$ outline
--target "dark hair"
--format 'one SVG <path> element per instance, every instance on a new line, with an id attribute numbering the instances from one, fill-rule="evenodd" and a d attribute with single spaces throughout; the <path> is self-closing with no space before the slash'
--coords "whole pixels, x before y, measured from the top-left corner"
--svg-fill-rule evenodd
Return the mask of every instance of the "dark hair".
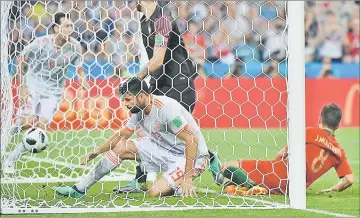
<path id="1" fill-rule="evenodd" d="M 322 110 L 321 114 L 322 124 L 333 130 L 336 130 L 338 127 L 342 117 L 342 111 L 339 106 L 333 103 L 327 105 L 325 105 Z"/>
<path id="2" fill-rule="evenodd" d="M 69 14 L 60 13 L 56 13 L 54 16 L 54 26 L 53 24 L 52 28 L 54 31 L 54 27 L 58 25 L 61 25 L 61 18 L 70 18 Z"/>
<path id="3" fill-rule="evenodd" d="M 121 97 L 127 93 L 129 93 L 136 96 L 137 95 L 142 92 L 149 94 L 150 92 L 148 86 L 146 82 L 142 80 L 137 77 L 133 77 L 123 82 L 119 85 L 119 93 Z"/>

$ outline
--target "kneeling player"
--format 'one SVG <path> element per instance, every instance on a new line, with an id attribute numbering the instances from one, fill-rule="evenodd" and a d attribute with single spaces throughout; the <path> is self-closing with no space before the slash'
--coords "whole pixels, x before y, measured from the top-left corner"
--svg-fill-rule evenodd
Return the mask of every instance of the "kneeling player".
<path id="1" fill-rule="evenodd" d="M 184 196 L 196 194 L 191 180 L 205 170 L 209 161 L 209 157 L 208 150 L 200 129 L 190 113 L 185 109 L 174 99 L 164 96 L 156 96 L 149 94 L 149 90 L 145 82 L 137 78 L 131 78 L 120 86 L 120 94 L 123 98 L 124 104 L 131 111 L 132 115 L 126 126 L 116 133 L 104 144 L 99 148 L 87 156 L 83 162 L 85 164 L 102 153 L 108 152 L 88 175 L 79 182 L 71 187 L 57 187 L 56 192 L 61 195 L 75 197 L 82 197 L 90 187 L 111 171 L 120 165 L 123 160 L 140 160 L 146 172 L 163 172 L 163 176 L 155 181 L 149 191 L 150 196 L 163 196 L 173 194 L 175 190 L 180 190 Z M 142 138 L 138 138 L 134 140 L 129 139 L 138 128 L 142 128 L 147 137 Z"/>
<path id="2" fill-rule="evenodd" d="M 354 181 L 353 175 L 344 151 L 339 145 L 333 132 L 338 129 L 342 114 L 341 110 L 336 104 L 330 104 L 323 107 L 321 114 L 318 128 L 310 127 L 306 129 L 306 179 L 307 188 L 315 181 L 332 168 L 335 168 L 340 180 L 335 186 L 320 192 L 327 192 L 336 191 L 340 192 L 346 189 L 352 185 Z M 226 184 L 225 191 L 241 195 L 256 194 L 264 194 L 268 192 L 282 194 L 286 194 L 288 186 L 287 181 L 288 148 L 287 146 L 276 156 L 275 160 L 247 160 L 233 161 L 226 163 L 222 170 L 225 177 L 231 180 Z M 241 186 L 241 189 L 236 189 L 235 186 Z"/>

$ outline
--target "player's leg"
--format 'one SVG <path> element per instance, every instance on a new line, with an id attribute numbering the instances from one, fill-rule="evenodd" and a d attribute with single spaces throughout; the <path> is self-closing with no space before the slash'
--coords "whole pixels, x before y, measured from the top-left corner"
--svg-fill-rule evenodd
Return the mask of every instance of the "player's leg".
<path id="1" fill-rule="evenodd" d="M 129 181 L 127 185 L 123 186 L 116 187 L 112 190 L 117 193 L 139 193 L 143 191 L 145 191 L 146 187 L 147 176 L 147 172 L 144 171 L 140 165 L 142 163 L 138 163 L 140 164 L 136 167 L 135 177 L 134 179 Z M 154 85 L 150 85 L 150 89 L 153 95 L 165 95 L 165 93 L 167 93 L 153 87 L 155 87 Z M 143 134 L 142 130 L 136 132 L 137 137 L 144 137 L 144 133 Z"/>
<path id="2" fill-rule="evenodd" d="M 22 96 L 23 101 L 22 106 L 19 110 L 16 119 L 15 124 L 12 128 L 12 137 L 20 133 L 21 130 L 26 130 L 35 125 L 37 121 L 37 112 L 40 103 L 38 95 L 30 90 L 30 96 L 24 102 L 24 96 Z M 7 154 L 7 158 L 4 162 L 4 172 L 7 174 L 15 174 L 15 169 L 16 161 L 20 159 L 21 156 L 28 152 L 25 148 L 21 142 L 15 146 L 15 148 Z"/>
<path id="3" fill-rule="evenodd" d="M 186 162 L 186 157 L 172 157 L 167 160 L 172 160 L 168 167 L 167 171 L 163 173 L 162 177 L 156 180 L 150 188 L 149 191 L 149 195 L 153 197 L 164 196 L 169 196 L 175 194 L 181 194 L 181 190 L 179 186 L 181 182 L 184 177 L 185 166 Z M 209 157 L 200 157 L 196 159 L 194 166 L 194 172 L 193 179 L 197 177 L 204 172 L 209 162 Z"/>
<path id="4" fill-rule="evenodd" d="M 230 161 L 225 163 L 225 165 L 221 168 L 223 176 L 228 179 L 228 181 L 224 186 L 226 190 L 228 186 L 233 185 L 243 187 L 247 187 L 245 188 L 250 189 L 256 185 L 254 181 L 253 181 L 249 178 L 247 173 L 242 169 L 240 167 L 240 161 Z"/>
<path id="5" fill-rule="evenodd" d="M 121 164 L 123 160 L 140 160 L 137 147 L 134 141 L 130 140 L 121 140 L 118 144 L 101 159 L 90 172 L 77 183 L 71 187 L 68 186 L 64 187 L 57 187 L 55 190 L 58 194 L 69 197 L 78 198 L 82 197 L 86 193 L 89 188 L 106 175 L 115 169 Z"/>
<path id="6" fill-rule="evenodd" d="M 226 183 L 229 187 L 225 186 L 225 190 L 227 193 L 227 189 L 234 192 L 232 186 L 242 187 L 246 187 L 246 190 L 241 190 L 238 194 L 236 188 L 236 194 L 247 195 L 253 195 L 266 194 L 270 191 L 283 189 L 284 183 L 281 178 L 285 178 L 285 182 L 287 180 L 287 176 L 283 172 L 287 173 L 287 169 L 284 164 L 268 160 L 241 160 L 239 161 L 232 161 L 228 162 L 223 166 L 222 171 L 224 175 L 230 181 Z"/>
<path id="7" fill-rule="evenodd" d="M 148 138 L 144 137 L 145 138 L 138 138 L 134 140 L 138 150 L 139 155 L 141 163 L 136 168 L 136 174 L 135 179 L 133 183 L 129 182 L 127 186 L 122 186 L 114 187 L 113 190 L 116 193 L 139 193 L 147 191 L 146 183 L 147 179 L 147 173 L 152 173 L 155 178 L 157 172 L 161 172 L 161 170 L 165 168 L 164 163 L 168 153 L 159 148 L 157 144 L 152 141 Z"/>

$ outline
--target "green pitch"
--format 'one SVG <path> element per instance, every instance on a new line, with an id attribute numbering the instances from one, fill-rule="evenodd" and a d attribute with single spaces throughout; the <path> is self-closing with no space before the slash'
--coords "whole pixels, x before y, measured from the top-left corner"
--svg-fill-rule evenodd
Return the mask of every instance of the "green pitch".
<path id="1" fill-rule="evenodd" d="M 211 175 L 208 171 L 195 181 L 199 190 L 197 198 L 190 198 L 182 199 L 181 197 L 151 198 L 143 194 L 116 195 L 112 194 L 112 188 L 125 182 L 114 182 L 98 183 L 91 188 L 87 196 L 80 200 L 68 199 L 55 195 L 52 188 L 60 183 L 48 183 L 18 184 L 16 188 L 11 184 L 2 185 L 2 196 L 9 197 L 14 187 L 17 191 L 18 199 L 30 198 L 36 200 L 45 200 L 48 205 L 54 205 L 61 201 L 69 205 L 74 204 L 78 207 L 85 207 L 91 204 L 106 207 L 112 207 L 109 201 L 118 206 L 135 205 L 140 206 L 155 205 L 159 206 L 176 205 L 208 206 L 231 205 L 244 207 L 269 205 L 269 203 L 278 203 L 287 204 L 288 200 L 283 196 L 276 196 L 246 199 L 240 198 L 233 198 L 222 195 L 219 187 L 213 181 Z M 61 132 L 51 133 L 49 148 L 42 153 L 25 157 L 17 167 L 22 170 L 22 176 L 32 178 L 36 177 L 41 178 L 48 176 L 59 177 L 66 177 L 76 179 L 88 170 L 78 167 L 82 156 L 93 149 L 95 145 L 100 145 L 113 132 L 89 131 L 73 131 Z M 258 159 L 267 158 L 272 159 L 276 154 L 286 143 L 286 134 L 284 130 L 223 130 L 217 129 L 203 132 L 210 149 L 219 153 L 221 161 L 240 159 Z M 307 207 L 337 213 L 359 216 L 360 206 L 359 191 L 359 156 L 360 152 L 359 129 L 344 129 L 336 132 L 336 136 L 347 155 L 356 179 L 355 184 L 347 190 L 341 193 L 335 193 L 324 195 L 315 195 L 319 190 L 330 187 L 339 181 L 333 169 L 314 184 L 307 192 Z M 273 210 L 237 210 L 221 209 L 219 210 L 200 210 L 157 212 L 132 212 L 121 214 L 121 216 L 235 216 L 302 216 L 325 215 L 310 212 L 287 209 Z M 119 174 L 132 173 L 134 166 L 132 162 L 126 162 L 115 172 Z M 104 213 L 96 216 L 119 216 L 119 213 Z M 26 202 L 31 205 L 38 205 L 36 201 L 31 200 Z M 39 162 L 28 158 L 37 158 L 45 161 Z M 59 215 L 60 218 L 67 215 Z M 66 217 L 73 217 L 73 214 Z M 88 165 L 94 165 L 94 162 Z M 73 183 L 65 183 L 69 185 Z M 258 202 L 255 200 L 263 200 Z"/>

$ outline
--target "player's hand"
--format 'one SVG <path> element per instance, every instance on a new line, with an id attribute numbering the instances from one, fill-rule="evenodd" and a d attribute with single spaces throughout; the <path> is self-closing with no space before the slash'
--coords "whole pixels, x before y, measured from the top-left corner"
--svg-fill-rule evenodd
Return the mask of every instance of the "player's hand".
<path id="1" fill-rule="evenodd" d="M 180 185 L 182 189 L 182 196 L 188 197 L 188 196 L 192 197 L 196 197 L 197 196 L 196 193 L 195 188 L 193 184 L 193 180 L 192 177 L 184 177 L 184 179 L 182 179 L 182 183 Z"/>
<path id="2" fill-rule="evenodd" d="M 96 151 L 93 151 L 86 155 L 86 156 L 83 160 L 81 164 L 81 165 L 85 165 L 90 161 L 94 159 L 100 154 L 98 150 L 94 150 Z"/>
<path id="3" fill-rule="evenodd" d="M 321 191 L 316 193 L 317 195 L 326 194 L 332 192 L 333 190 L 334 189 L 331 188 L 322 190 Z"/>

